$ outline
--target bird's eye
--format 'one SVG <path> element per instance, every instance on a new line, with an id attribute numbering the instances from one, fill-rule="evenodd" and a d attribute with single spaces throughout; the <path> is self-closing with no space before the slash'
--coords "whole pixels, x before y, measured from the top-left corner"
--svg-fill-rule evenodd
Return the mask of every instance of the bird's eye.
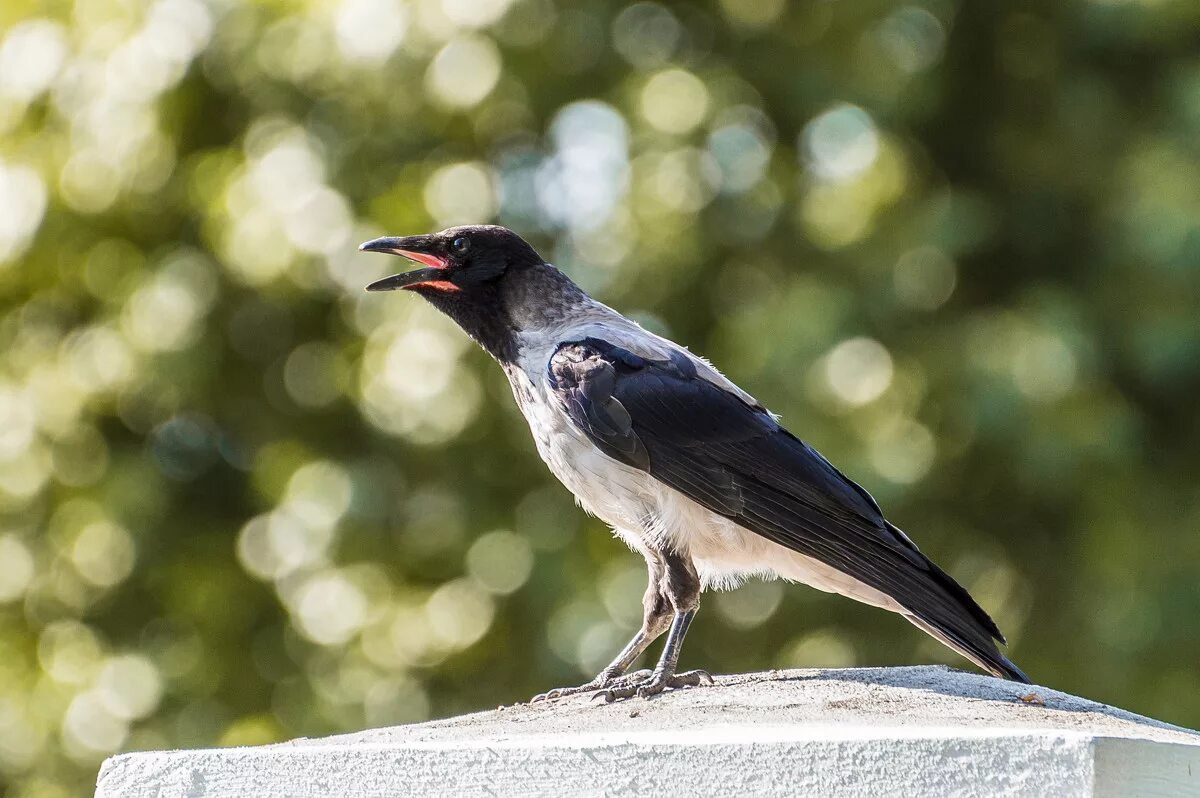
<path id="1" fill-rule="evenodd" d="M 468 238 L 464 237 L 459 237 L 454 239 L 451 246 L 454 251 L 459 254 L 463 254 L 467 252 L 470 246 L 470 242 Z"/>

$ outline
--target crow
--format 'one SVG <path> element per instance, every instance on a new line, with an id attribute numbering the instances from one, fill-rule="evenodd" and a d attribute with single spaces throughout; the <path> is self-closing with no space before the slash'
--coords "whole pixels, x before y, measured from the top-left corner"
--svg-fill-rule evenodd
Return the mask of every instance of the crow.
<path id="1" fill-rule="evenodd" d="M 989 673 L 1025 683 L 1029 678 L 997 648 L 1005 639 L 994 622 L 961 585 L 919 551 L 912 539 L 886 519 L 873 497 L 785 427 L 761 403 L 686 348 L 653 333 L 591 297 L 514 232 L 499 226 L 473 224 L 417 236 L 379 238 L 362 244 L 360 250 L 398 255 L 423 267 L 371 283 L 367 291 L 405 289 L 419 294 L 460 326 L 502 366 L 542 458 L 584 509 L 611 525 L 616 535 L 645 558 L 649 574 L 642 627 L 609 665 L 585 685 L 550 690 L 534 701 L 591 691 L 608 701 L 712 682 L 706 671 L 676 671 L 682 643 L 706 588 L 730 587 L 749 575 L 797 581 L 897 613 Z M 655 669 L 628 672 L 649 645 L 666 632 L 666 642 Z"/>

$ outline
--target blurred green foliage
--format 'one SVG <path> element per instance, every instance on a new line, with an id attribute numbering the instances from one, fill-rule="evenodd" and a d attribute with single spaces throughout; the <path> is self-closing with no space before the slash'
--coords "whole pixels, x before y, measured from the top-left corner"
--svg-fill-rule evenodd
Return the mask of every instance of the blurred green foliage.
<path id="1" fill-rule="evenodd" d="M 492 219 L 516 228 L 599 297 L 706 354 L 876 495 L 894 520 L 970 588 L 1010 636 L 1012 657 L 1039 682 L 1184 724 L 1200 725 L 1200 92 L 1200 5 L 1191 0 L 1067 0 L 995 4 L 937 0 L 723 0 L 696 4 L 529 0 L 83 0 L 8 1 L 0 9 L 0 775 L 9 797 L 85 794 L 102 757 L 119 750 L 256 743 L 440 716 L 519 700 L 594 673 L 637 625 L 644 566 L 578 509 L 538 460 L 497 368 L 416 297 L 361 292 L 395 263 L 354 251 L 364 239 Z M 961 662 L 896 617 L 802 587 L 757 583 L 706 599 L 683 663 L 730 672 L 784 666 Z"/>

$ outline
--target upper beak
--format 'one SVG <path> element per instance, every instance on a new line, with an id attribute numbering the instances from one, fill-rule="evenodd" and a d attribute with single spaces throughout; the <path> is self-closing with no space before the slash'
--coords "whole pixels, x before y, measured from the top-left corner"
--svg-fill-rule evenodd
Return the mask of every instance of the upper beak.
<path id="1" fill-rule="evenodd" d="M 428 236 L 412 236 L 410 237 L 383 237 L 360 244 L 359 251 L 378 252 L 398 255 L 428 267 L 386 277 L 367 286 L 366 291 L 379 291 L 394 290 L 427 282 L 445 280 L 444 270 L 450 266 L 449 259 L 421 250 L 429 246 Z"/>

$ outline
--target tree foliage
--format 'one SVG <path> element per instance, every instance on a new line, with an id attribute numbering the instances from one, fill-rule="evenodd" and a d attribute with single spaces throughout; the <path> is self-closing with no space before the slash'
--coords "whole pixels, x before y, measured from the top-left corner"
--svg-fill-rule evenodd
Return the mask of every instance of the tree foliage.
<path id="1" fill-rule="evenodd" d="M 411 296 L 363 294 L 362 287 L 396 264 L 354 250 L 369 238 L 494 219 L 518 230 L 598 297 L 702 352 L 876 495 L 891 517 L 995 614 L 1015 659 L 1036 681 L 1183 724 L 1200 725 L 1200 435 L 1195 398 L 1200 387 L 1200 5 L 1186 0 L 1067 0 L 997 4 L 729 0 L 689 3 L 523 0 L 139 0 L 15 1 L 0 8 L 0 724 L 0 781 L 14 797 L 85 792 L 102 757 L 119 750 L 256 743 L 424 719 L 511 702 L 594 673 L 638 623 L 643 564 L 573 505 L 538 460 L 499 371 L 449 323 Z M 724 671 L 800 666 L 961 662 L 895 617 L 799 586 L 752 582 L 738 592 L 707 596 L 682 664 Z"/>

